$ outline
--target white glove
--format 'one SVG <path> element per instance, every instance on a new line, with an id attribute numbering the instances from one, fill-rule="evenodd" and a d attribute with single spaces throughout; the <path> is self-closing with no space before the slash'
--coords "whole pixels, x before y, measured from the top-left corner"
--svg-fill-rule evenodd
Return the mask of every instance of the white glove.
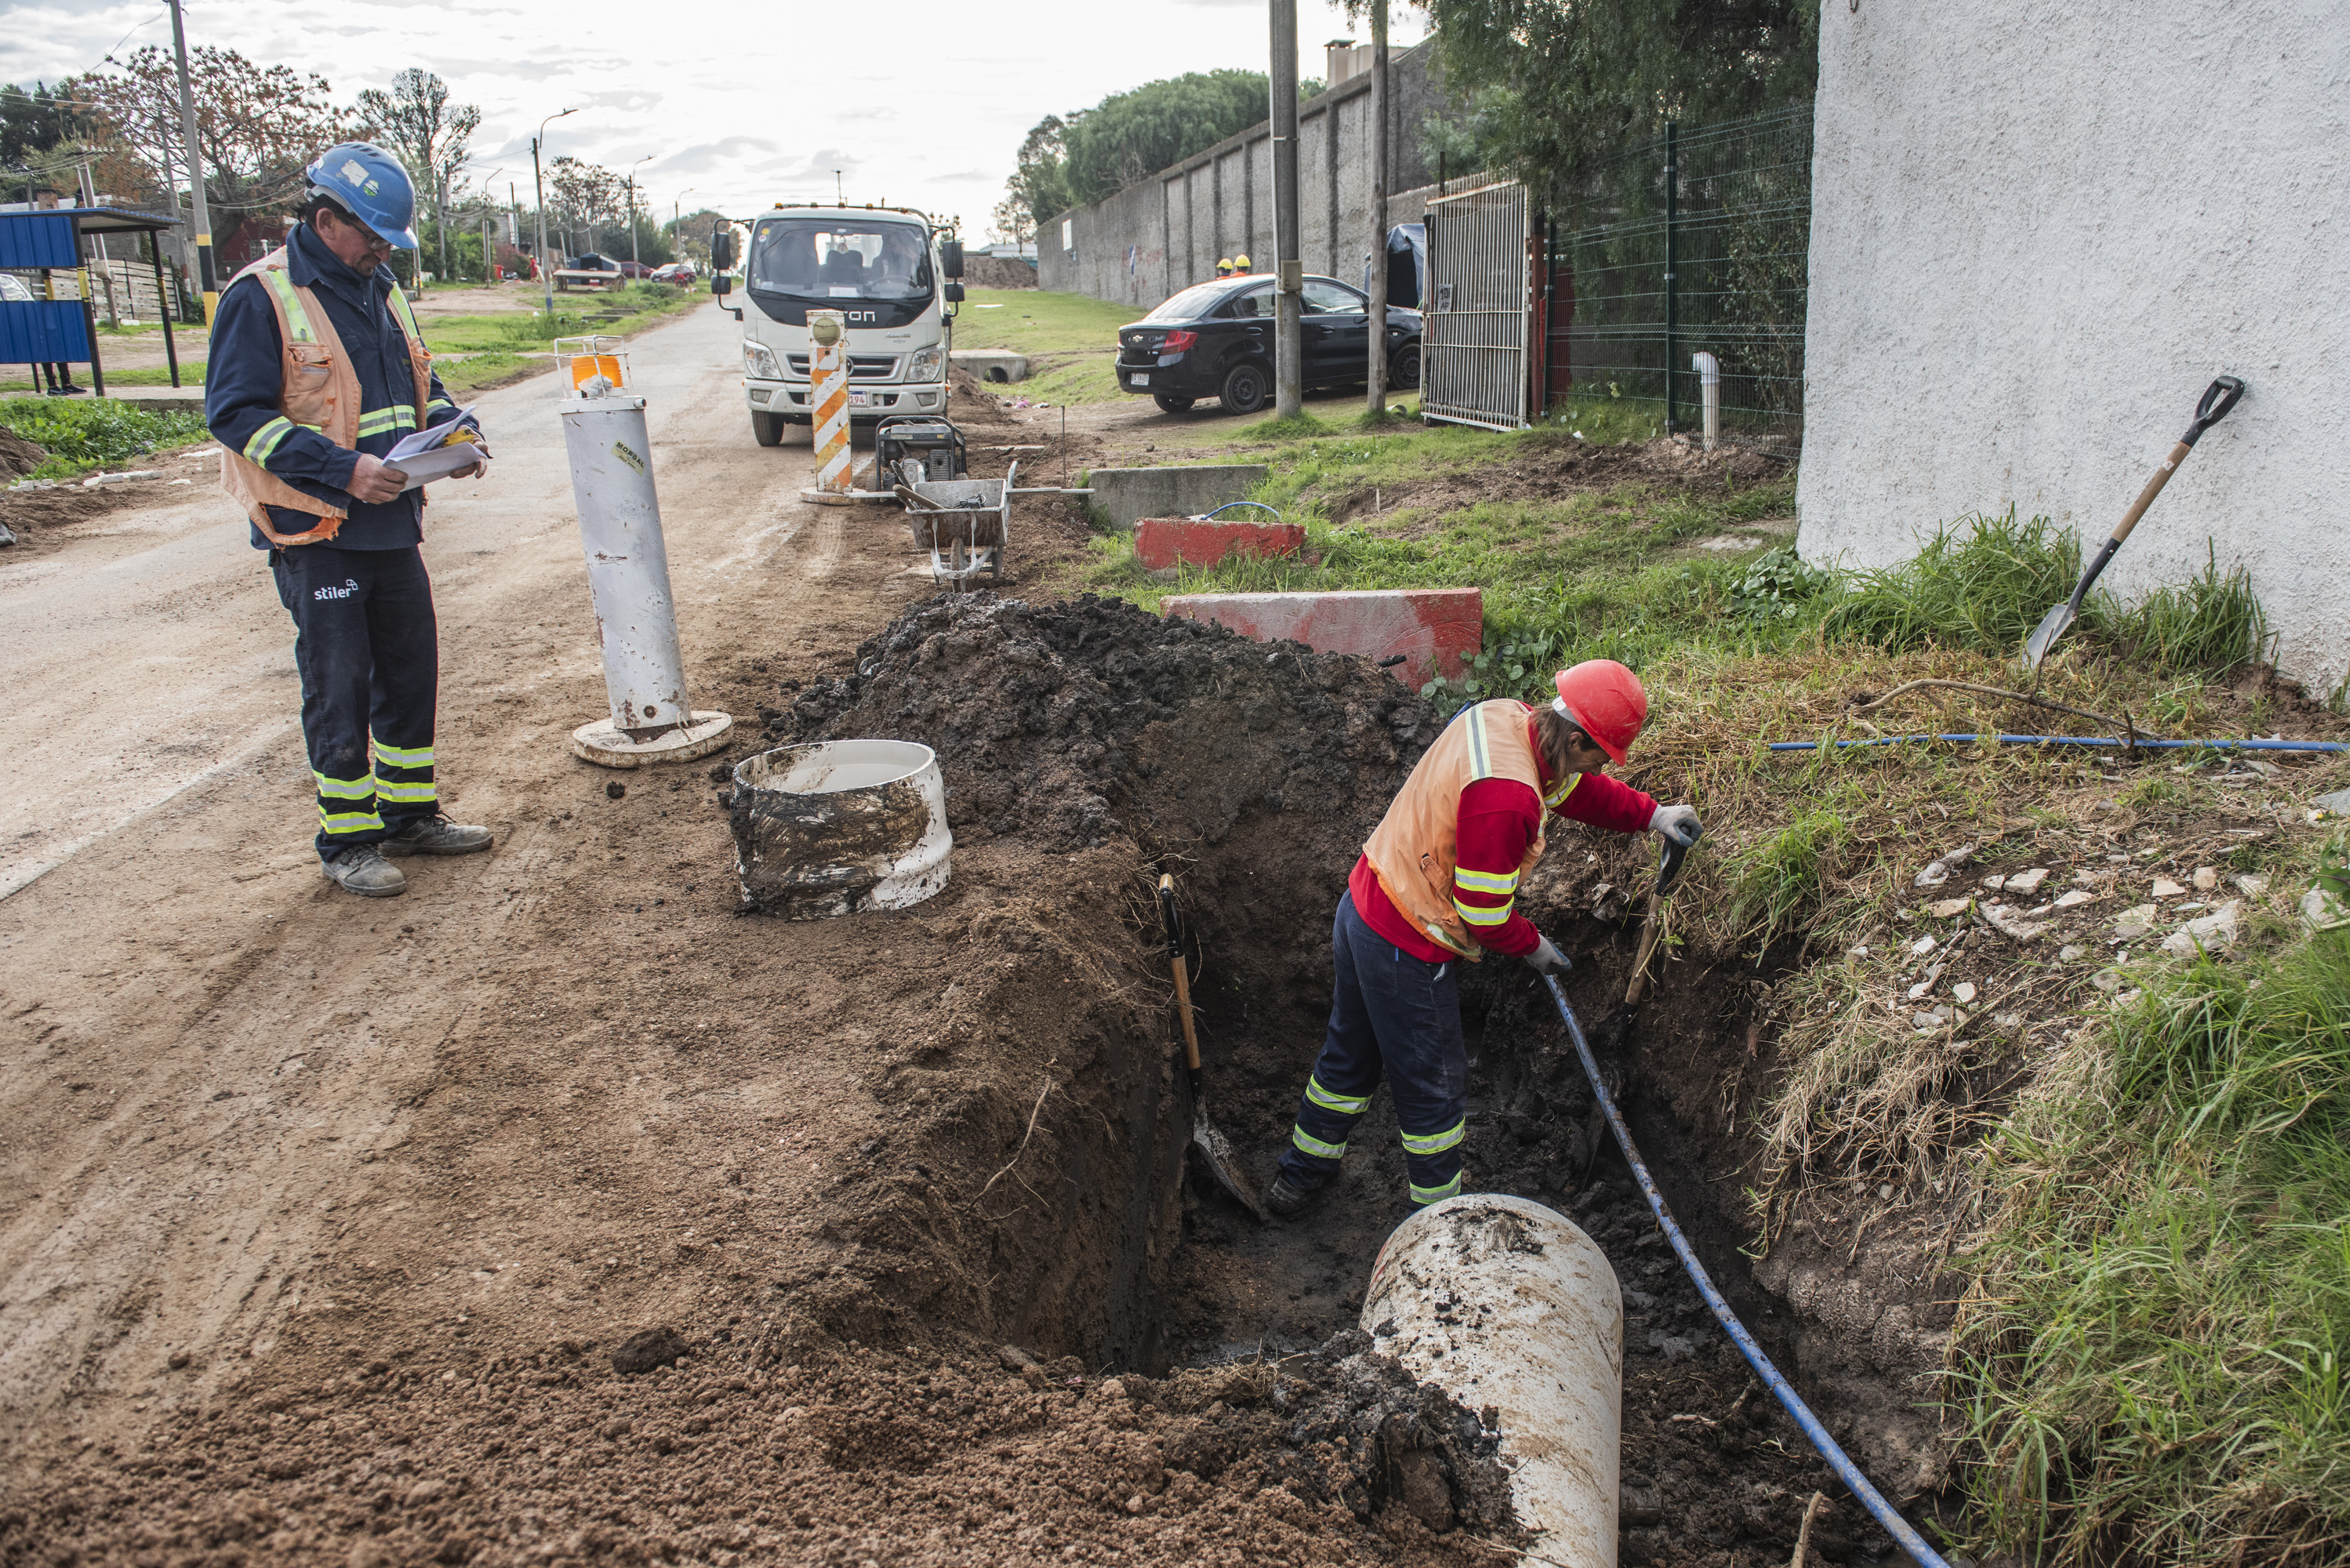
<path id="1" fill-rule="evenodd" d="M 1648 830 L 1684 849 L 1693 845 L 1702 834 L 1702 826 L 1693 807 L 1684 804 L 1658 806 L 1652 815 Z"/>
<path id="2" fill-rule="evenodd" d="M 1548 939 L 1539 934 L 1537 947 L 1525 956 L 1525 961 L 1540 976 L 1565 975 L 1571 968 L 1570 962 Z"/>

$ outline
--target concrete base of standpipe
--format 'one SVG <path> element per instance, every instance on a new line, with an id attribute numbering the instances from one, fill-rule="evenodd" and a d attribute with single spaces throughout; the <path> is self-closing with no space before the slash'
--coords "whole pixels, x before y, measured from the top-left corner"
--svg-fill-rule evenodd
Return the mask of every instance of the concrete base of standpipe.
<path id="1" fill-rule="evenodd" d="M 1572 1568 L 1612 1568 L 1617 1562 L 1623 1318 L 1618 1283 L 1601 1249 L 1564 1216 L 1529 1200 L 1495 1193 L 1451 1198 L 1412 1215 L 1389 1236 L 1375 1266 L 1360 1323 L 1378 1345 L 1422 1382 L 1433 1384 L 1500 1430 L 1517 1519 L 1534 1535 L 1526 1559 Z"/>
<path id="2" fill-rule="evenodd" d="M 572 750 L 582 759 L 604 767 L 632 769 L 695 760 L 723 748 L 728 742 L 733 723 L 732 716 L 722 711 L 692 711 L 691 722 L 641 742 L 633 740 L 608 717 L 580 727 L 571 734 Z"/>

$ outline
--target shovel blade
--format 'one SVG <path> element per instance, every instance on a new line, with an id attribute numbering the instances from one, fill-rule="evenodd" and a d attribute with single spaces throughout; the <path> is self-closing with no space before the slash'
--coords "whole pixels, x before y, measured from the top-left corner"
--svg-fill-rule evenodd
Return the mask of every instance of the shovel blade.
<path id="1" fill-rule="evenodd" d="M 2037 669 L 2055 644 L 2074 621 L 2075 614 L 2069 600 L 2053 607 L 2027 639 L 2023 652 L 2023 663 L 2027 669 Z"/>
<path id="2" fill-rule="evenodd" d="M 1253 1189 L 1240 1176 L 1238 1160 L 1229 1140 L 1207 1118 L 1203 1107 L 1195 1108 L 1192 1140 L 1215 1179 L 1262 1222 L 1269 1222 L 1269 1216 Z"/>

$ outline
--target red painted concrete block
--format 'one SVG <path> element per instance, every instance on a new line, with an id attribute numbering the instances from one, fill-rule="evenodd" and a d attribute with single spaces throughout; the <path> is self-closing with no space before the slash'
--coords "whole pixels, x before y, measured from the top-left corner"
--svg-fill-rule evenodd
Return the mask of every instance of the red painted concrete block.
<path id="1" fill-rule="evenodd" d="M 1302 553 L 1306 531 L 1298 524 L 1227 519 L 1195 521 L 1186 518 L 1148 518 L 1137 523 L 1136 553 L 1143 566 L 1159 571 L 1184 564 L 1201 566 L 1213 566 L 1231 554 L 1264 558 Z"/>
<path id="2" fill-rule="evenodd" d="M 1220 622 L 1227 628 L 1262 640 L 1295 639 L 1320 651 L 1355 653 L 1378 659 L 1401 653 L 1406 659 L 1389 671 L 1413 691 L 1440 673 L 1458 679 L 1465 658 L 1482 649 L 1482 593 L 1474 588 L 1352 592 L 1179 595 L 1162 599 L 1162 615 Z"/>

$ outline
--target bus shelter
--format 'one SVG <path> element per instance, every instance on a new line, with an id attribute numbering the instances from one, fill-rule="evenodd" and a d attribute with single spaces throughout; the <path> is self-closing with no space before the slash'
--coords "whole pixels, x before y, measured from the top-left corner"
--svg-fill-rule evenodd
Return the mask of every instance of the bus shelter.
<path id="1" fill-rule="evenodd" d="M 119 233 L 144 233 L 156 280 L 172 385 L 181 385 L 170 305 L 172 297 L 157 238 L 161 232 L 182 226 L 176 218 L 127 209 L 95 207 L 0 211 L 0 271 L 40 272 L 45 281 L 52 271 L 83 271 L 85 237 Z M 79 299 L 0 300 L 0 363 L 87 363 L 90 368 L 93 391 L 102 396 L 105 390 L 90 286 L 84 273 L 78 287 Z"/>

